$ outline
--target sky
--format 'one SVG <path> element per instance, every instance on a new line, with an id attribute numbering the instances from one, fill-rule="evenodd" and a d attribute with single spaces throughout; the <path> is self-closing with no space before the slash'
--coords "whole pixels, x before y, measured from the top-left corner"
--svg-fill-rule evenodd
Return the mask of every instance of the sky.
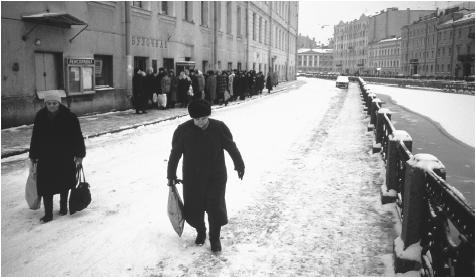
<path id="1" fill-rule="evenodd" d="M 432 10 L 438 8 L 443 9 L 463 2 L 459 1 L 299 1 L 299 24 L 298 29 L 301 34 L 316 38 L 316 43 L 320 41 L 326 44 L 333 35 L 333 26 L 338 24 L 341 20 L 345 22 L 351 21 L 359 18 L 362 14 L 371 15 L 387 8 L 394 7 L 404 10 L 408 8 L 412 9 L 428 9 Z"/>

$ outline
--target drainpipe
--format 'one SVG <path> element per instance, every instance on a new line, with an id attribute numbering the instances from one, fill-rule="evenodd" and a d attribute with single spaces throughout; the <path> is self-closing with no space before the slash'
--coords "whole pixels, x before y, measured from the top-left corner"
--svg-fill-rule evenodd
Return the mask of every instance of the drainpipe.
<path id="1" fill-rule="evenodd" d="M 246 4 L 246 50 L 245 48 L 246 58 L 245 56 L 246 68 L 244 69 L 248 70 L 249 56 L 249 19 L 249 1 L 247 1 Z"/>
<path id="2" fill-rule="evenodd" d="M 131 3 L 130 1 L 126 1 L 124 2 L 125 10 L 125 43 L 127 70 L 127 85 L 126 90 L 128 94 L 128 95 L 132 95 L 132 83 L 133 69 L 134 71 L 133 64 L 133 58 L 131 54 L 131 13 L 130 9 Z"/>
<path id="3" fill-rule="evenodd" d="M 218 17 L 217 19 L 218 12 L 217 14 L 218 9 L 217 4 L 219 2 L 213 2 L 214 4 L 214 15 L 213 34 L 213 60 L 214 70 L 217 70 L 218 68 L 217 60 L 218 52 L 217 54 L 218 47 L 217 49 L 218 44 L 217 39 L 217 35 L 218 29 L 217 31 L 218 23 Z"/>

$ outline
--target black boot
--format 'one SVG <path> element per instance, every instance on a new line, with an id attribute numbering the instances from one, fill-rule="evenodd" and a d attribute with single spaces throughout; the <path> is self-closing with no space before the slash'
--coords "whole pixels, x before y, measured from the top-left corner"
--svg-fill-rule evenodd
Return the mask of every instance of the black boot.
<path id="1" fill-rule="evenodd" d="M 210 243 L 211 251 L 216 253 L 217 252 L 221 252 L 222 250 L 220 239 L 220 234 L 221 226 L 213 226 L 215 227 L 210 227 L 209 237 Z"/>
<path id="2" fill-rule="evenodd" d="M 203 245 L 205 241 L 206 237 L 206 229 L 204 228 L 202 229 L 196 229 L 197 231 L 197 235 L 195 240 L 195 244 L 198 245 Z"/>
<path id="3" fill-rule="evenodd" d="M 60 208 L 59 215 L 64 216 L 62 215 L 66 215 L 68 211 L 67 209 L 68 191 L 65 192 L 60 194 Z"/>
<path id="4" fill-rule="evenodd" d="M 43 223 L 46 223 L 50 221 L 52 221 L 53 217 L 52 213 L 53 207 L 53 195 L 43 195 L 43 201 L 45 213 L 45 214 L 46 215 L 39 220 Z"/>

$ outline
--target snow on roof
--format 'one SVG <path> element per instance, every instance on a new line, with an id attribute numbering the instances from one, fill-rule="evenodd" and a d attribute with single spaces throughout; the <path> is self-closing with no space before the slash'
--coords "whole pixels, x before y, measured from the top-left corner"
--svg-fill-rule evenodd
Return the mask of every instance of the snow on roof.
<path id="1" fill-rule="evenodd" d="M 311 54 L 314 53 L 323 53 L 321 54 L 332 53 L 333 51 L 333 49 L 314 49 L 302 48 L 297 50 L 298 54 L 302 54 L 307 53 Z"/>
<path id="2" fill-rule="evenodd" d="M 454 24 L 452 23 L 462 22 L 470 20 L 475 20 L 475 13 L 473 12 L 474 13 L 469 13 L 464 15 L 459 19 L 456 20 L 450 19 L 449 20 L 445 22 L 440 24 L 440 26 L 445 25 Z"/>
<path id="3" fill-rule="evenodd" d="M 389 38 L 380 40 L 378 43 L 385 42 L 396 41 L 401 39 L 401 37 L 392 37 L 394 38 Z"/>

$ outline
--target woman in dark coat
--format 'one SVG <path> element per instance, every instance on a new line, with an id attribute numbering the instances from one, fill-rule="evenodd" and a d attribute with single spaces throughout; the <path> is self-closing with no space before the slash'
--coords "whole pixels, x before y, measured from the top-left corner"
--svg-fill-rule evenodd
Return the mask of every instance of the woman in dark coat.
<path id="1" fill-rule="evenodd" d="M 186 107 L 188 104 L 188 97 L 189 99 L 188 93 L 191 83 L 191 81 L 189 77 L 184 74 L 186 73 L 182 72 L 181 72 L 179 77 L 178 84 L 178 103 L 179 101 L 182 105 L 182 107 Z"/>
<path id="2" fill-rule="evenodd" d="M 147 100 L 144 85 L 144 80 L 145 80 L 144 76 L 144 72 L 138 68 L 137 67 L 134 71 L 134 75 L 132 79 L 133 104 L 134 108 L 136 109 L 136 113 L 139 114 L 142 110 L 142 113 L 146 113 L 145 108 L 146 110 L 146 102 Z"/>
<path id="3" fill-rule="evenodd" d="M 268 73 L 268 75 L 266 79 L 266 89 L 268 89 L 268 93 L 272 92 L 270 91 L 273 90 L 273 83 L 271 75 L 271 73 Z"/>
<path id="4" fill-rule="evenodd" d="M 76 180 L 76 170 L 81 164 L 86 153 L 84 141 L 78 119 L 70 110 L 61 104 L 61 98 L 58 92 L 52 92 L 45 96 L 46 107 L 40 110 L 36 115 L 31 140 L 29 155 L 32 163 L 37 163 L 37 187 L 39 196 L 43 197 L 45 215 L 40 221 L 47 222 L 53 219 L 52 208 L 53 210 L 53 195 L 60 194 L 60 215 L 65 215 L 67 212 L 67 202 L 69 190 L 75 186 Z"/>
<path id="5" fill-rule="evenodd" d="M 188 109 L 192 119 L 178 126 L 174 133 L 172 141 L 172 148 L 168 163 L 167 175 L 169 186 L 175 185 L 177 179 L 176 172 L 179 160 L 183 154 L 183 166 L 182 170 L 183 182 L 184 212 L 185 220 L 197 230 L 196 244 L 203 244 L 206 236 L 206 231 L 204 219 L 204 211 L 208 213 L 209 229 L 209 238 L 212 251 L 222 251 L 219 237 L 221 226 L 228 223 L 225 199 L 225 193 L 227 177 L 227 172 L 225 163 L 224 150 L 228 152 L 232 159 L 239 178 L 242 179 L 244 172 L 244 163 L 230 131 L 223 122 L 208 118 L 211 111 L 210 105 L 206 100 L 193 100 Z"/>
<path id="6" fill-rule="evenodd" d="M 208 97 L 209 102 L 213 104 L 215 104 L 214 103 L 216 99 L 217 79 L 215 75 L 214 71 L 210 71 L 209 74 L 209 75 L 206 80 L 206 97 Z"/>
<path id="7" fill-rule="evenodd" d="M 167 104 L 169 108 L 174 108 L 176 103 L 178 99 L 177 93 L 178 87 L 178 80 L 174 73 L 175 72 L 171 70 L 169 73 L 170 77 L 170 84 L 171 82 L 170 89 L 170 94 L 168 95 L 167 96 L 168 99 Z"/>

